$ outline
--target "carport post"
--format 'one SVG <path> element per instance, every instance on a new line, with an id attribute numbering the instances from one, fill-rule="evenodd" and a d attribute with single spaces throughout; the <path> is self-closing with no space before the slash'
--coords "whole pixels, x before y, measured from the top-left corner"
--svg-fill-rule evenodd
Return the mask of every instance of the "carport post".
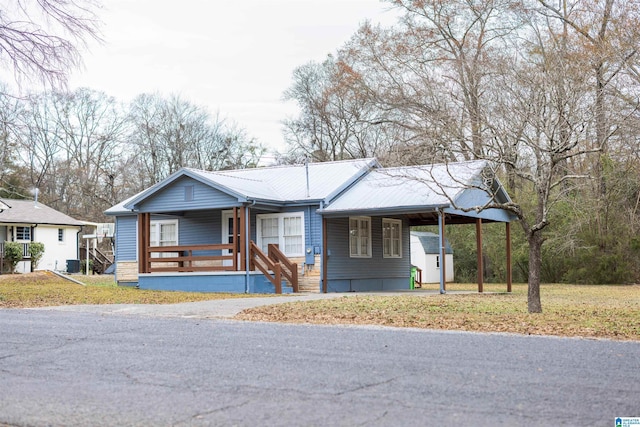
<path id="1" fill-rule="evenodd" d="M 439 209 L 438 214 L 439 242 L 440 271 L 440 293 L 443 294 L 446 292 L 445 287 L 446 276 L 445 253 L 445 244 L 444 227 L 445 223 L 444 212 Z"/>
<path id="2" fill-rule="evenodd" d="M 510 222 L 506 222 L 506 255 L 507 261 L 506 272 L 507 278 L 506 276 L 507 286 L 507 292 L 512 292 L 512 265 L 511 242 L 511 237 Z"/>
<path id="3" fill-rule="evenodd" d="M 482 239 L 482 219 L 478 218 L 476 221 L 476 233 L 477 255 L 477 272 L 478 290 L 479 294 L 483 292 L 483 278 L 484 274 L 483 265 Z"/>

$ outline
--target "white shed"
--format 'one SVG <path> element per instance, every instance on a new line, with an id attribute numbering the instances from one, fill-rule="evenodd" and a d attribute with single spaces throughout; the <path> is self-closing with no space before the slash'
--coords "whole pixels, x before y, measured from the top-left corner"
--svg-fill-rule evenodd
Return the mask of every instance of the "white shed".
<path id="1" fill-rule="evenodd" d="M 411 263 L 422 270 L 422 283 L 438 283 L 440 279 L 439 235 L 429 232 L 425 232 L 411 231 L 410 239 L 411 259 Z M 445 254 L 446 282 L 453 282 L 454 276 L 453 251 L 448 241 L 445 238 Z"/>

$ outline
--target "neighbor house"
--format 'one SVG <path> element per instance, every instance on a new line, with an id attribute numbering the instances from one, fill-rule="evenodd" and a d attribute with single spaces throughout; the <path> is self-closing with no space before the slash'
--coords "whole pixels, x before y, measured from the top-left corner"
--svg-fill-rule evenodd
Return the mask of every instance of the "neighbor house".
<path id="1" fill-rule="evenodd" d="M 31 242 L 39 242 L 44 244 L 44 254 L 38 264 L 36 269 L 65 270 L 67 261 L 79 259 L 78 235 L 84 223 L 34 200 L 0 199 L 0 257 L 4 258 L 4 242 L 8 241 L 21 243 L 23 250 L 23 258 L 16 267 L 17 272 L 30 272 L 33 268 L 28 249 Z"/>
<path id="2" fill-rule="evenodd" d="M 420 272 L 419 278 L 421 283 L 439 283 L 442 263 L 440 262 L 441 250 L 440 246 L 441 240 L 439 235 L 429 232 L 411 231 L 410 236 L 411 264 L 418 268 Z M 446 238 L 444 248 L 446 273 L 445 278 L 446 282 L 453 282 L 454 278 L 453 249 Z"/>
<path id="3" fill-rule="evenodd" d="M 374 159 L 354 160 L 213 172 L 183 168 L 162 181 L 104 212 L 116 218 L 115 244 L 116 278 L 118 283 L 142 288 L 218 292 L 354 291 L 408 289 L 411 270 L 409 229 L 415 225 L 438 225 L 487 221 L 509 222 L 515 217 L 503 209 L 478 209 L 493 201 L 508 202 L 509 198 L 485 161 L 385 169 Z"/>

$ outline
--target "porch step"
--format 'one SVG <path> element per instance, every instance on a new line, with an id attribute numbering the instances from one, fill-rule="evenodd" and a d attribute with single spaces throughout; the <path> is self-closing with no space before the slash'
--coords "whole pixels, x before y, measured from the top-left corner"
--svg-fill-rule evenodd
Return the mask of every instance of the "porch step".
<path id="1" fill-rule="evenodd" d="M 307 284 L 299 283 L 299 287 L 298 288 L 300 293 L 319 293 L 319 288 L 318 284 Z"/>

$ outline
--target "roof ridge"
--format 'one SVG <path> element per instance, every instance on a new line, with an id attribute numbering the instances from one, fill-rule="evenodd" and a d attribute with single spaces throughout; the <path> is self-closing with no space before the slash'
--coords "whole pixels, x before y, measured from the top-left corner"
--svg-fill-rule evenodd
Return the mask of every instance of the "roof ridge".
<path id="1" fill-rule="evenodd" d="M 207 171 L 202 169 L 192 168 L 185 168 L 193 171 L 197 171 L 209 173 L 219 173 L 225 175 L 231 175 L 248 171 L 257 170 L 268 170 L 298 167 L 305 167 L 305 163 L 297 163 L 295 164 L 284 164 L 280 165 L 264 166 L 253 168 L 236 169 L 212 171 Z M 367 157 L 365 158 L 338 160 L 323 162 L 310 162 L 306 165 L 310 167 L 315 167 L 325 165 L 340 163 L 371 162 L 369 161 L 375 160 L 375 157 Z"/>

